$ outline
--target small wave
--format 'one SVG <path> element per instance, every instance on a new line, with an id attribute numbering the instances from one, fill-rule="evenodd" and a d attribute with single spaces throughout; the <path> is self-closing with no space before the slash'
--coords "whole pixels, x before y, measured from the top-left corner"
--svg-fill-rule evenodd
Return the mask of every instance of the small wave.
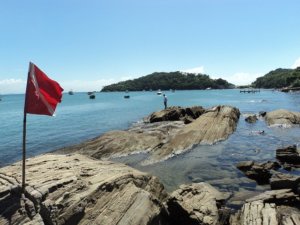
<path id="1" fill-rule="evenodd" d="M 261 100 L 251 100 L 247 102 L 256 103 L 260 103 L 267 102 L 267 100 L 263 99 L 259 99 Z"/>
<path id="2" fill-rule="evenodd" d="M 294 125 L 288 124 L 273 124 L 268 127 L 275 128 L 290 128 Z"/>

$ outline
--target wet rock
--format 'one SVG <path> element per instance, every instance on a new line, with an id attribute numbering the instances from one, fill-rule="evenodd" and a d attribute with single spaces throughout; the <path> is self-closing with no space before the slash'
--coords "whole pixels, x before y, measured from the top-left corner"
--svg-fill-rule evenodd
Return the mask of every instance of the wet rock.
<path id="1" fill-rule="evenodd" d="M 22 198 L 20 188 L 13 191 L 15 187 L 20 185 L 21 179 L 21 164 L 17 163 L 0 169 L 0 224 L 95 224 L 134 224 L 138 225 L 143 224 L 166 224 L 166 210 L 163 203 L 168 196 L 163 187 L 156 178 L 128 167 L 124 165 L 105 161 L 94 160 L 90 158 L 79 154 L 69 155 L 57 155 L 47 154 L 27 160 L 27 184 L 26 188 L 25 199 Z"/>
<path id="2" fill-rule="evenodd" d="M 185 116 L 185 111 L 183 108 L 179 107 L 169 107 L 167 109 L 152 113 L 149 118 L 150 123 L 165 121 L 175 121 L 180 120 L 180 118 Z"/>
<path id="3" fill-rule="evenodd" d="M 286 148 L 281 148 L 276 150 L 276 157 L 280 162 L 285 163 L 286 163 L 297 166 L 298 164 L 300 167 L 300 154 L 299 150 L 298 150 L 296 145 L 291 145 L 293 146 L 284 147 Z"/>
<path id="4" fill-rule="evenodd" d="M 263 117 L 268 113 L 264 111 L 260 111 L 259 114 L 259 116 Z"/>
<path id="5" fill-rule="evenodd" d="M 213 225 L 217 225 L 220 218 L 219 213 L 219 209 L 224 201 L 226 196 L 218 191 L 210 185 L 206 183 L 196 183 L 188 185 L 181 185 L 180 188 L 172 193 L 170 198 L 167 203 L 169 212 L 170 212 L 171 223 L 175 225 L 183 225 L 181 224 L 190 225 L 198 224 Z"/>
<path id="6" fill-rule="evenodd" d="M 300 176 L 293 175 L 289 174 L 280 173 L 276 172 L 278 173 L 273 174 L 270 180 L 271 189 L 291 189 L 296 192 L 297 192 L 298 185 L 300 184 Z"/>
<path id="7" fill-rule="evenodd" d="M 191 118 L 196 119 L 200 116 L 205 112 L 205 109 L 203 107 L 199 106 L 191 106 L 193 107 L 189 107 L 185 108 L 186 115 L 190 116 Z"/>
<path id="8" fill-rule="evenodd" d="M 150 124 L 151 123 L 165 121 L 173 121 L 184 120 L 186 116 L 192 118 L 190 119 L 195 119 L 205 112 L 205 110 L 204 108 L 200 106 L 195 106 L 186 108 L 176 107 L 178 106 L 174 106 L 172 107 L 168 107 L 167 109 L 152 113 L 149 117 Z"/>
<path id="9" fill-rule="evenodd" d="M 245 119 L 246 122 L 250 123 L 254 123 L 258 120 L 256 115 L 255 114 L 253 115 L 247 116 Z"/>
<path id="10" fill-rule="evenodd" d="M 265 163 L 257 163 L 253 161 L 244 161 L 237 164 L 237 168 L 242 171 L 243 171 L 245 175 L 249 178 L 254 180 L 259 184 L 268 184 L 270 179 L 272 175 L 271 170 L 276 170 L 281 167 L 280 166 L 279 163 L 269 161 Z"/>
<path id="11" fill-rule="evenodd" d="M 292 112 L 287 110 L 281 109 L 270 112 L 268 112 L 265 117 L 265 119 L 269 126 L 270 125 L 287 125 L 300 124 L 300 113 L 298 112 Z"/>
<path id="12" fill-rule="evenodd" d="M 239 170 L 246 171 L 251 169 L 254 164 L 254 161 L 241 161 L 243 162 L 239 162 L 236 166 Z"/>

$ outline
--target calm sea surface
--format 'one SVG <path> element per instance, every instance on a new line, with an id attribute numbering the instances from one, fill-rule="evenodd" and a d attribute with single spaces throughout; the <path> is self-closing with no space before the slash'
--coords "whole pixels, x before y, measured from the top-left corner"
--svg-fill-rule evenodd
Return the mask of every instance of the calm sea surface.
<path id="1" fill-rule="evenodd" d="M 263 90 L 259 93 L 251 94 L 239 93 L 239 90 L 200 90 L 198 91 L 187 91 L 165 92 L 169 98 L 168 105 L 185 106 L 200 105 L 204 107 L 209 107 L 221 104 L 231 105 L 239 108 L 242 114 L 235 133 L 227 140 L 211 146 L 201 145 L 186 153 L 162 163 L 144 167 L 139 164 L 147 155 L 141 154 L 134 156 L 121 158 L 117 160 L 144 171 L 154 174 L 160 178 L 168 190 L 172 190 L 180 184 L 196 181 L 207 181 L 221 188 L 237 189 L 243 186 L 240 178 L 244 178 L 242 174 L 235 169 L 235 164 L 242 160 L 255 160 L 262 161 L 275 159 L 275 148 L 293 144 L 300 144 L 300 128 L 298 127 L 288 129 L 267 127 L 264 121 L 260 120 L 254 124 L 247 124 L 244 120 L 244 115 L 250 113 L 257 113 L 261 111 L 269 111 L 282 108 L 294 111 L 300 111 L 300 93 L 285 93 Z M 87 93 L 76 93 L 72 95 L 64 94 L 62 103 L 58 106 L 55 117 L 32 115 L 27 115 L 27 153 L 28 157 L 51 151 L 64 146 L 75 144 L 100 135 L 110 130 L 125 129 L 152 112 L 163 109 L 163 99 L 154 92 L 130 92 L 130 99 L 123 99 L 124 93 L 97 93 L 95 100 L 89 100 Z M 3 95 L 0 104 L 0 167 L 21 159 L 22 153 L 22 127 L 24 100 L 24 95 Z M 244 189 L 260 189 L 256 185 L 245 182 Z M 257 135 L 258 130 L 265 130 L 265 135 Z M 238 185 L 233 182 L 235 178 L 239 178 Z"/>

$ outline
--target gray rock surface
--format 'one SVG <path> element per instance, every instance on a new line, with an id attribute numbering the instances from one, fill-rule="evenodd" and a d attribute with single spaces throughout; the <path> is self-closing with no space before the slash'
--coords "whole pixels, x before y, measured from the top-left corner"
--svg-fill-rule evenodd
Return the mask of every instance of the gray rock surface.
<path id="1" fill-rule="evenodd" d="M 154 149 L 151 158 L 145 163 L 147 164 L 166 159 L 181 153 L 190 149 L 195 145 L 200 144 L 213 144 L 219 141 L 227 139 L 235 130 L 240 114 L 239 110 L 236 108 L 228 106 L 218 106 L 208 110 L 193 122 L 187 125 L 177 132 L 174 136 L 170 137 L 170 140 L 163 145 L 158 149 Z"/>
<path id="2" fill-rule="evenodd" d="M 299 225 L 300 219 L 300 210 L 294 207 L 290 207 L 291 201 L 295 201 L 299 202 L 299 197 L 294 194 L 290 189 L 281 189 L 283 190 L 269 191 L 265 192 L 257 196 L 247 200 L 247 202 L 243 205 L 242 209 L 235 214 L 231 216 L 230 221 L 230 225 L 294 225 Z M 287 203 L 289 205 L 283 205 Z"/>
<path id="3" fill-rule="evenodd" d="M 164 219 L 165 206 L 161 203 L 166 199 L 167 195 L 163 187 L 156 178 L 123 165 L 106 161 L 95 160 L 85 156 L 77 154 L 73 155 L 55 155 L 47 154 L 27 160 L 27 183 L 25 196 L 22 198 L 19 185 L 21 180 L 21 164 L 17 163 L 0 169 L 0 224 L 111 224 L 126 225 L 130 224 L 134 225 L 147 224 L 165 224 Z"/>
<path id="4" fill-rule="evenodd" d="M 176 225 L 182 224 L 189 225 L 194 224 L 213 225 L 217 225 L 219 220 L 219 209 L 222 202 L 226 199 L 226 195 L 223 194 L 214 188 L 210 185 L 206 183 L 194 183 L 189 185 L 181 185 L 178 190 L 174 191 L 171 196 L 167 203 L 168 207 L 171 212 L 170 216 L 172 224 Z"/>
<path id="5" fill-rule="evenodd" d="M 280 109 L 270 112 L 268 112 L 265 117 L 265 119 L 268 125 L 287 125 L 300 124 L 300 113 L 298 112 L 292 112 L 284 109 Z"/>

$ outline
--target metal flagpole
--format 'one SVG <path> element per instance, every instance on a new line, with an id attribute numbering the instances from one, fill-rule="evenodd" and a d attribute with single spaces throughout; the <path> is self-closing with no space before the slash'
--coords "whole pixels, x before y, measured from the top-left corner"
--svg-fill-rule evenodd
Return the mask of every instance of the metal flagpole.
<path id="1" fill-rule="evenodd" d="M 23 155 L 22 172 L 22 192 L 25 193 L 25 168 L 26 164 L 25 166 L 26 158 L 26 117 L 27 113 L 24 111 L 23 128 Z"/>
<path id="2" fill-rule="evenodd" d="M 29 68 L 27 82 L 25 96 L 24 112 L 23 127 L 23 152 L 22 169 L 22 193 L 25 193 L 25 187 L 26 181 L 25 177 L 26 171 L 26 123 L 27 115 L 26 111 L 27 103 L 27 93 L 30 80 L 31 63 L 29 63 Z"/>

